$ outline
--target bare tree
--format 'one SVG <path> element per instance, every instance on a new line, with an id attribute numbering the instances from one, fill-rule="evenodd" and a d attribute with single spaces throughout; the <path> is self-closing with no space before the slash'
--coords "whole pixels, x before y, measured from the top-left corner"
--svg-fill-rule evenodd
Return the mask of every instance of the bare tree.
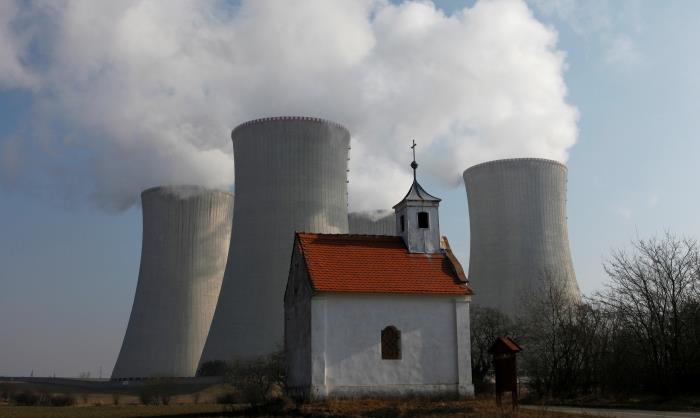
<path id="1" fill-rule="evenodd" d="M 282 392 L 285 380 L 285 360 L 283 351 L 279 351 L 268 355 L 245 361 L 239 360 L 229 363 L 227 373 L 224 379 L 225 382 L 230 384 L 238 390 L 244 401 L 253 405 L 259 405 L 266 401 L 272 391 L 276 389 Z"/>
<path id="2" fill-rule="evenodd" d="M 642 345 L 644 358 L 653 373 L 653 381 L 661 388 L 670 388 L 684 379 L 688 363 L 688 353 L 682 338 L 694 332 L 693 318 L 697 318 L 699 274 L 700 268 L 697 240 L 678 237 L 667 232 L 662 238 L 638 239 L 632 243 L 633 253 L 621 250 L 614 252 L 604 266 L 611 281 L 606 291 L 598 295 L 599 302 L 618 314 L 626 329 L 630 330 Z"/>
<path id="3" fill-rule="evenodd" d="M 563 397 L 586 394 L 678 393 L 682 390 L 691 391 L 700 388 L 700 309 L 700 256 L 696 240 L 666 233 L 663 237 L 636 240 L 629 251 L 614 251 L 604 267 L 611 280 L 606 289 L 590 299 L 578 300 L 572 298 L 556 275 L 546 272 L 537 286 L 523 295 L 522 310 L 517 323 L 520 344 L 523 348 L 522 361 L 531 390 L 541 396 Z"/>
<path id="4" fill-rule="evenodd" d="M 573 296 L 567 287 L 567 281 L 546 270 L 537 285 L 523 293 L 521 314 L 518 323 L 518 327 L 522 336 L 520 342 L 523 349 L 523 363 L 530 387 L 539 396 L 571 396 L 578 393 L 591 391 L 596 383 L 602 351 L 605 347 L 603 333 L 607 319 L 603 312 Z"/>
<path id="5" fill-rule="evenodd" d="M 492 362 L 491 355 L 487 352 L 498 336 L 505 336 L 516 337 L 515 327 L 513 322 L 507 315 L 496 309 L 474 305 L 471 311 L 471 344 L 472 374 L 476 391 L 481 392 L 485 390 L 485 383 L 487 375 L 491 372 L 492 366 Z"/>

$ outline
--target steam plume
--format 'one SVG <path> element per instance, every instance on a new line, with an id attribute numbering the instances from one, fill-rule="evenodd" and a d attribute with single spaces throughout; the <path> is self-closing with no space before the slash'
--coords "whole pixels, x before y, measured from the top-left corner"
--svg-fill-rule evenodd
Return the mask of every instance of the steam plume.
<path id="1" fill-rule="evenodd" d="M 557 33 L 535 19 L 525 3 L 519 0 L 482 1 L 448 16 L 428 1 L 393 4 L 383 1 L 243 1 L 239 4 L 210 0 L 104 2 L 82 1 L 6 3 L 0 21 L 0 87 L 26 89 L 34 96 L 33 122 L 17 135 L 25 139 L 12 164 L 30 168 L 44 167 L 44 176 L 61 188 L 78 181 L 102 207 L 119 210 L 134 205 L 141 190 L 158 184 L 197 184 L 209 187 L 229 187 L 234 181 L 229 131 L 240 122 L 259 117 L 291 114 L 318 116 L 343 123 L 353 133 L 350 169 L 351 209 L 359 210 L 389 206 L 399 200 L 410 179 L 410 140 L 417 139 L 421 170 L 448 185 L 458 185 L 462 169 L 488 159 L 521 156 L 542 157 L 565 161 L 577 137 L 577 110 L 566 102 L 564 54 L 556 49 Z M 35 23 L 28 32 L 18 21 Z"/>

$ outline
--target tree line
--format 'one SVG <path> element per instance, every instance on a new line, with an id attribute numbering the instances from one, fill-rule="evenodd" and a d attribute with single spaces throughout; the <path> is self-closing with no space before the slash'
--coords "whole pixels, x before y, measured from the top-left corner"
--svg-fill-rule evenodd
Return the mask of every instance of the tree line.
<path id="1" fill-rule="evenodd" d="M 508 335 L 524 347 L 519 359 L 519 372 L 521 379 L 535 396 L 562 398 L 586 395 L 604 396 L 624 394 L 667 394 L 696 393 L 700 386 L 700 257 L 697 240 L 668 233 L 660 237 L 633 240 L 631 250 L 615 250 L 603 265 L 609 280 L 603 290 L 581 300 L 571 298 L 565 289 L 563 281 L 545 271 L 538 286 L 525 295 L 520 313 L 513 319 L 491 308 L 475 306 L 472 312 L 472 372 L 477 391 L 486 391 L 492 371 L 488 349 L 498 335 Z"/>

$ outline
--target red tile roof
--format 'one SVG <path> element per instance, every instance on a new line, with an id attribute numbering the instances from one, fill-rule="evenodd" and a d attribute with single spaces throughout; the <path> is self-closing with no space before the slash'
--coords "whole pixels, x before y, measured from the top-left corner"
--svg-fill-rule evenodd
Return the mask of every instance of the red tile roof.
<path id="1" fill-rule="evenodd" d="M 419 294 L 468 295 L 473 293 L 465 284 L 460 282 L 452 267 L 448 258 L 443 254 L 421 254 L 409 253 L 401 237 L 361 235 L 297 233 L 297 240 L 306 263 L 314 290 L 320 292 L 390 293 Z"/>

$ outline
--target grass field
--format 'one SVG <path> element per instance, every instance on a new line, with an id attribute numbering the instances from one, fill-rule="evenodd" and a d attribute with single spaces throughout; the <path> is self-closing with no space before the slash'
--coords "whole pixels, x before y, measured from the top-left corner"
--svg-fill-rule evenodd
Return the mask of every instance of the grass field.
<path id="1" fill-rule="evenodd" d="M 572 417 L 569 415 L 538 411 L 531 411 L 522 409 L 515 413 L 509 407 L 497 408 L 492 397 L 473 400 L 451 401 L 408 400 L 404 401 L 394 400 L 334 400 L 323 403 L 304 404 L 277 414 L 270 414 L 262 411 L 252 414 L 242 406 L 234 407 L 211 404 L 172 405 L 164 406 L 120 405 L 57 407 L 36 407 L 0 406 L 0 418 L 63 418 L 74 417 L 78 418 L 155 417 L 178 417 L 182 418 L 207 417 L 284 416 L 321 417 L 376 417 L 450 417 Z"/>
<path id="2" fill-rule="evenodd" d="M 231 386 L 220 384 L 206 386 L 198 385 L 177 385 L 170 387 L 172 395 L 168 397 L 168 405 L 143 405 L 141 395 L 143 390 L 150 386 L 117 387 L 118 393 L 104 388 L 92 390 L 68 385 L 54 385 L 11 382 L 11 388 L 15 394 L 30 391 L 48 396 L 59 395 L 71 395 L 76 403 L 72 406 L 21 406 L 9 405 L 10 401 L 0 402 L 0 418 L 95 418 L 178 417 L 182 418 L 211 417 L 297 416 L 313 418 L 318 417 L 372 417 L 376 418 L 391 417 L 445 417 L 449 418 L 464 417 L 572 417 L 565 414 L 521 409 L 516 413 L 508 406 L 497 408 L 494 397 L 483 397 L 465 400 L 440 400 L 419 398 L 401 399 L 363 399 L 345 400 L 335 399 L 322 402 L 295 404 L 289 400 L 279 400 L 261 408 L 253 409 L 246 405 L 222 405 L 216 403 L 217 399 L 233 390 Z"/>
<path id="3" fill-rule="evenodd" d="M 178 416 L 182 417 L 209 416 L 223 416 L 224 409 L 223 405 L 209 404 L 190 405 L 161 405 L 155 406 L 133 405 L 85 406 L 59 407 L 24 406 L 0 406 L 0 417 L 5 418 L 82 418 L 89 418 L 155 417 Z"/>

